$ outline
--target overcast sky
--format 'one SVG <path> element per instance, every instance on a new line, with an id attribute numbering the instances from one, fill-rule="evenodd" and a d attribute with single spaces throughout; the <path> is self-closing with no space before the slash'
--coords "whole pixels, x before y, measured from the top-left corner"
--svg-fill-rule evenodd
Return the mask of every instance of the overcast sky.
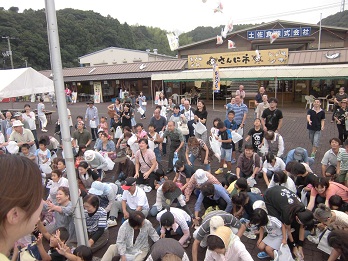
<path id="1" fill-rule="evenodd" d="M 218 5 L 216 0 L 206 0 L 206 4 L 199 0 L 107 0 L 101 0 L 97 1 L 87 0 L 55 0 L 56 9 L 72 8 L 83 10 L 92 10 L 105 16 L 110 15 L 118 20 L 122 23 L 126 22 L 131 25 L 137 24 L 162 28 L 168 31 L 189 31 L 199 26 L 217 26 L 225 23 L 232 17 L 234 24 L 245 23 L 256 23 L 273 21 L 277 19 L 309 23 L 317 23 L 320 19 L 320 13 L 322 13 L 323 18 L 340 11 L 340 6 L 341 0 L 292 0 L 288 1 L 264 0 L 260 1 L 250 0 L 221 0 L 224 7 L 223 13 L 214 13 L 213 9 Z M 12 6 L 18 7 L 21 13 L 25 9 L 31 8 L 35 10 L 45 8 L 45 0 L 0 0 L 0 7 L 7 9 Z M 298 13 L 298 10 L 303 10 L 303 13 Z M 285 13 L 292 13 L 286 16 Z"/>

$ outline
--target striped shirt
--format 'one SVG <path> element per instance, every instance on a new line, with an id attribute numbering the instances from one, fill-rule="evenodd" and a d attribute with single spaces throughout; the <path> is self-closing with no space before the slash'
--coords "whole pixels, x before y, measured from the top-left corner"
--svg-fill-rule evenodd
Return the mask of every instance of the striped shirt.
<path id="1" fill-rule="evenodd" d="M 340 163 L 340 169 L 343 170 L 348 170 L 348 154 L 345 149 L 343 152 L 343 150 L 339 152 L 337 157 L 337 161 L 341 162 Z"/>
<path id="2" fill-rule="evenodd" d="M 210 234 L 210 221 L 213 216 L 220 216 L 224 221 L 224 225 L 228 227 L 240 229 L 241 225 L 241 224 L 240 220 L 231 214 L 221 210 L 217 210 L 215 211 L 209 212 L 204 218 L 202 223 L 198 230 L 197 234 L 195 239 L 202 241 L 205 236 Z"/>
<path id="3" fill-rule="evenodd" d="M 100 206 L 96 212 L 95 212 L 93 216 L 88 215 L 90 214 L 85 210 L 85 215 L 87 228 L 87 232 L 90 234 L 94 233 L 100 228 L 107 228 L 107 212 L 101 207 Z"/>
<path id="4" fill-rule="evenodd" d="M 241 124 L 244 116 L 244 114 L 248 113 L 248 109 L 246 105 L 243 103 L 239 104 L 241 105 L 234 104 L 232 107 L 232 110 L 235 112 L 235 116 L 234 121 L 239 125 Z"/>

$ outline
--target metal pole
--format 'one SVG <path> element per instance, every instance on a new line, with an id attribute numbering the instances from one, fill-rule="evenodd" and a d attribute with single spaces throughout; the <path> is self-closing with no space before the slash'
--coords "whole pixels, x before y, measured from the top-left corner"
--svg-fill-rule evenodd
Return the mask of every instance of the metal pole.
<path id="1" fill-rule="evenodd" d="M 80 205 L 81 201 L 79 198 L 78 188 L 74 163 L 68 119 L 66 100 L 65 101 L 64 85 L 59 39 L 55 5 L 54 0 L 45 0 L 48 36 L 50 49 L 50 55 L 56 98 L 62 136 L 62 142 L 64 149 L 64 153 L 68 178 L 69 181 L 70 195 L 71 200 L 75 207 L 74 210 L 74 221 L 78 245 L 88 245 L 87 231 L 84 227 L 85 218 Z"/>
<path id="2" fill-rule="evenodd" d="M 212 94 L 213 108 L 214 111 L 215 109 L 215 105 L 214 92 L 214 80 L 216 79 L 213 79 L 213 83 Z"/>
<path id="3" fill-rule="evenodd" d="M 322 13 L 320 13 L 320 17 L 319 32 L 318 46 L 318 50 L 320 50 L 321 46 L 321 38 L 322 24 Z"/>

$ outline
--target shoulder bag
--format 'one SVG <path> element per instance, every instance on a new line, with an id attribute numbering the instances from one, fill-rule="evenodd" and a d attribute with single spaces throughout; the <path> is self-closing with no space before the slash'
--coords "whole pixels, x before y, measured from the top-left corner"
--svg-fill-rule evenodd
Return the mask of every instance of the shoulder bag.
<path id="1" fill-rule="evenodd" d="M 156 161 L 158 165 L 158 166 L 157 170 L 153 172 L 157 177 L 158 178 L 165 175 L 165 173 L 163 169 L 163 167 L 156 159 Z M 141 151 L 142 150 L 139 150 L 142 158 L 146 165 L 150 168 L 152 167 L 145 161 L 145 160 Z"/>

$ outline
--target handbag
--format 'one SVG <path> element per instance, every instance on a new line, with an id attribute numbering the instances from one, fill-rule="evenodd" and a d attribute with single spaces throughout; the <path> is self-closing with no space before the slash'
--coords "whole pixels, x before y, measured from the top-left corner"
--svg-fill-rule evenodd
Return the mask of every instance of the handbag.
<path id="1" fill-rule="evenodd" d="M 203 165 L 204 163 L 204 162 L 206 155 L 206 150 L 204 148 L 200 147 L 200 159 L 202 163 Z M 215 155 L 215 154 L 212 149 L 207 146 L 205 147 L 207 147 L 209 152 L 208 153 L 208 162 L 210 163 L 213 159 Z"/>
<path id="2" fill-rule="evenodd" d="M 189 134 L 189 129 L 187 124 L 185 123 L 181 123 L 183 122 L 179 123 L 178 124 L 178 128 L 182 133 L 184 136 Z"/>
<path id="3" fill-rule="evenodd" d="M 110 118 L 113 119 L 116 114 L 117 113 L 113 110 L 108 110 L 108 112 L 107 113 Z"/>

